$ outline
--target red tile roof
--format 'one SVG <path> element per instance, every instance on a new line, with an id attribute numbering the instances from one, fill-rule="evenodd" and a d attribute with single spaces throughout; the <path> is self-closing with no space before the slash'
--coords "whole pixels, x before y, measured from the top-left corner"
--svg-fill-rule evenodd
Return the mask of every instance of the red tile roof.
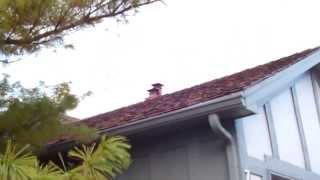
<path id="1" fill-rule="evenodd" d="M 317 48 L 309 49 L 299 53 L 293 54 L 293 55 L 252 68 L 227 76 L 204 83 L 196 86 L 179 91 L 169 94 L 163 95 L 154 99 L 148 100 L 112 111 L 94 116 L 83 120 L 84 123 L 92 127 L 99 129 L 106 129 L 118 126 L 156 116 L 173 111 L 204 102 L 233 93 L 238 92 L 258 83 L 259 82 L 292 65 L 314 52 Z"/>

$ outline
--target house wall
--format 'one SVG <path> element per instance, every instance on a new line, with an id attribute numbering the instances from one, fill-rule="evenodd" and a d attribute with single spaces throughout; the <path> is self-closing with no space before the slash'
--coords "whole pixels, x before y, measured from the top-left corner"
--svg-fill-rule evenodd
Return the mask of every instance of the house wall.
<path id="1" fill-rule="evenodd" d="M 320 140 L 319 142 L 320 132 L 319 79 L 311 72 L 307 72 L 296 79 L 292 84 L 281 91 L 273 97 L 269 97 L 269 101 L 260 107 L 258 114 L 246 117 L 236 120 L 237 132 L 237 136 L 243 175 L 243 180 L 249 178 L 260 180 L 271 180 L 271 174 L 276 174 L 283 177 L 290 177 L 286 179 L 301 180 L 316 180 L 320 179 L 320 157 L 318 154 L 320 147 Z"/>
<path id="2" fill-rule="evenodd" d="M 228 180 L 227 168 L 227 164 L 225 152 L 225 145 L 214 136 L 208 124 L 206 123 L 200 126 L 186 127 L 178 125 L 175 127 L 163 127 L 160 129 L 172 129 L 162 132 L 152 131 L 154 135 L 145 135 L 138 137 L 131 137 L 131 141 L 133 146 L 133 163 L 127 172 L 118 178 L 120 180 Z"/>

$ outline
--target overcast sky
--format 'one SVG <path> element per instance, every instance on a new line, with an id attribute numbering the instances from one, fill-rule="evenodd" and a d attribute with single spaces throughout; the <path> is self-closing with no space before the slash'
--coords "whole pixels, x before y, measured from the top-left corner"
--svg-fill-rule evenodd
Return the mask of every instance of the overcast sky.
<path id="1" fill-rule="evenodd" d="M 5 67 L 0 67 L 2 72 L 9 73 L 13 80 L 20 80 L 27 86 L 32 86 L 41 80 L 51 84 L 67 81 L 72 81 L 73 92 L 79 95 L 89 90 L 95 93 L 82 102 L 76 110 L 69 114 L 81 118 L 94 115 L 144 100 L 148 95 L 146 90 L 150 88 L 152 83 L 158 82 L 164 84 L 164 93 L 169 93 L 195 85 L 288 55 L 302 50 L 320 45 L 320 33 L 319 12 L 320 0 L 240 0 L 165 0 L 166 5 L 158 4 L 142 8 L 139 13 L 132 17 L 128 18 L 129 23 L 118 23 L 108 20 L 98 26 L 75 33 L 67 37 L 67 42 L 72 42 L 75 46 L 74 50 L 59 49 L 55 54 L 51 49 L 42 51 L 36 55 L 25 57 L 24 60 Z"/>

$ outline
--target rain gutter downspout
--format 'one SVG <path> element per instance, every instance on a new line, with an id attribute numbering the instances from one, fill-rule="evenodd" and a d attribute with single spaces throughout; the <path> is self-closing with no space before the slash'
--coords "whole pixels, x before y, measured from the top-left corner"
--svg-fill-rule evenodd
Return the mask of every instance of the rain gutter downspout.
<path id="1" fill-rule="evenodd" d="M 208 116 L 208 120 L 211 128 L 214 133 L 220 138 L 224 140 L 226 146 L 225 149 L 227 160 L 229 179 L 230 180 L 239 180 L 240 175 L 240 171 L 238 157 L 235 140 L 234 139 L 230 132 L 227 131 L 222 125 L 219 116 L 216 114 L 212 114 Z"/>

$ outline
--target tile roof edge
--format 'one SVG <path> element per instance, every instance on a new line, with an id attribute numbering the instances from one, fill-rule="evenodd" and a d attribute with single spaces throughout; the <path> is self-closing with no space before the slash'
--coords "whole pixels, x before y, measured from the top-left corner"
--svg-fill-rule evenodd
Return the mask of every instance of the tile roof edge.
<path id="1" fill-rule="evenodd" d="M 238 91 L 238 92 L 233 93 L 223 96 L 203 102 L 199 103 L 179 109 L 172 111 L 171 111 L 154 116 L 148 117 L 149 118 L 137 119 L 133 119 L 128 123 L 121 125 L 109 128 L 99 129 L 99 132 L 103 132 L 103 133 L 111 131 L 118 129 L 124 128 L 126 127 L 135 125 L 150 121 L 151 120 L 160 118 L 164 118 L 178 113 L 183 113 L 183 112 L 209 105 L 211 104 L 222 103 L 226 101 L 238 98 L 241 98 L 243 94 L 242 91 Z"/>

